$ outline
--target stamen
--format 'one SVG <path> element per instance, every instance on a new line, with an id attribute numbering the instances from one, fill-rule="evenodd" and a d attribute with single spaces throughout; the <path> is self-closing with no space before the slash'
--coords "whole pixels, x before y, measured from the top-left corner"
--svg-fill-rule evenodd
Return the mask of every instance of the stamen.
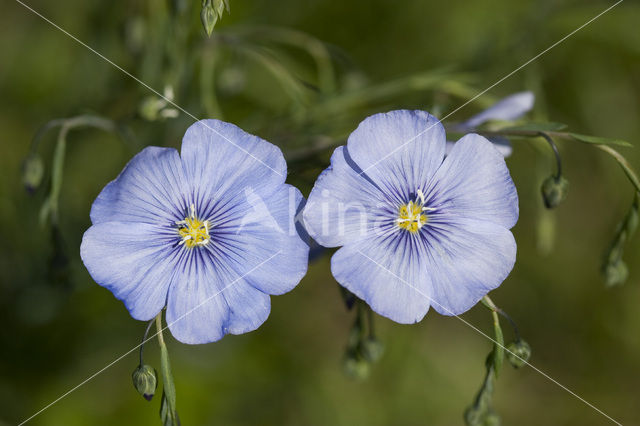
<path id="1" fill-rule="evenodd" d="M 411 232 L 416 233 L 428 222 L 428 216 L 424 212 L 437 210 L 434 208 L 425 206 L 426 199 L 421 189 L 416 190 L 417 197 L 416 201 L 412 200 L 405 204 L 400 206 L 396 222 L 400 228 Z"/>
<path id="2" fill-rule="evenodd" d="M 184 220 L 175 222 L 178 227 L 178 233 L 182 240 L 177 244 L 182 245 L 188 248 L 192 248 L 198 246 L 204 246 L 208 244 L 210 240 L 209 230 L 210 226 L 209 221 L 197 219 L 195 205 L 191 203 L 187 216 Z"/>

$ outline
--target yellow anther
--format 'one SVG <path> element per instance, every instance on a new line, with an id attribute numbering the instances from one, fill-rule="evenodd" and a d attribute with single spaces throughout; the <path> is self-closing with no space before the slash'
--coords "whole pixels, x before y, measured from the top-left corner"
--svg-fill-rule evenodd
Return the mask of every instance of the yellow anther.
<path id="1" fill-rule="evenodd" d="M 178 232 L 181 238 L 180 245 L 184 244 L 187 248 L 191 248 L 208 244 L 210 240 L 209 229 L 209 222 L 205 220 L 203 221 L 197 218 L 194 205 L 190 205 L 190 215 L 183 220 L 175 223 L 179 226 Z"/>
<path id="2" fill-rule="evenodd" d="M 397 223 L 400 228 L 416 234 L 420 229 L 420 228 L 426 224 L 428 219 L 426 214 L 424 214 L 425 209 L 422 203 L 411 201 L 409 203 L 402 205 L 399 209 Z"/>

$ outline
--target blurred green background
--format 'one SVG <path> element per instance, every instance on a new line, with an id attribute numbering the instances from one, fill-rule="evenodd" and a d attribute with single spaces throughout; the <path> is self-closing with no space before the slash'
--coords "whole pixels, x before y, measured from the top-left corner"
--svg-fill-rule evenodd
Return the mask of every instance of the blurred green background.
<path id="1" fill-rule="evenodd" d="M 200 1 L 99 2 L 95 0 L 51 2 L 31 0 L 28 4 L 159 91 L 172 84 L 177 102 L 198 117 L 222 117 L 281 146 L 291 161 L 289 181 L 308 194 L 314 178 L 327 164 L 331 144 L 339 143 L 368 114 L 398 108 L 422 108 L 443 115 L 614 3 L 605 1 L 405 1 L 231 0 L 231 15 L 225 14 L 208 41 L 200 28 Z M 90 224 L 89 208 L 102 187 L 117 175 L 129 158 L 145 145 L 177 146 L 192 118 L 183 114 L 174 119 L 148 121 L 137 113 L 149 91 L 12 0 L 6 0 L 0 20 L 0 425 L 19 423 L 139 343 L 145 324 L 132 320 L 120 302 L 90 279 L 79 258 L 80 237 Z M 167 335 L 177 389 L 178 410 L 184 425 L 462 425 L 462 415 L 480 386 L 491 342 L 459 320 L 430 312 L 419 325 L 401 326 L 379 317 L 376 326 L 387 351 L 366 381 L 351 380 L 342 372 L 342 357 L 353 315 L 344 308 L 326 253 L 312 264 L 308 274 L 292 293 L 272 299 L 272 315 L 258 331 L 207 345 L 187 347 Z M 514 141 L 515 153 L 507 161 L 520 195 L 521 219 L 514 229 L 519 251 L 515 270 L 491 298 L 513 316 L 533 350 L 532 364 L 623 424 L 640 424 L 638 397 L 640 346 L 640 244 L 633 240 L 624 254 L 631 273 L 625 286 L 606 289 L 599 272 L 603 254 L 634 195 L 620 168 L 600 150 L 573 142 L 560 143 L 566 176 L 571 182 L 569 199 L 550 214 L 543 211 L 538 185 L 554 169 L 549 150 L 542 142 Z M 501 96 L 530 89 L 538 96 L 533 118 L 567 123 L 577 132 L 622 138 L 636 144 L 640 137 L 640 5 L 627 0 L 451 118 L 464 119 Z M 132 388 L 130 374 L 138 363 L 135 351 L 29 422 L 34 425 L 158 425 L 159 397 L 147 404 Z M 49 119 L 94 113 L 127 125 L 134 137 L 123 143 L 118 137 L 92 128 L 70 132 L 60 202 L 59 231 L 54 245 L 51 226 L 38 224 L 38 212 L 47 192 L 46 186 L 29 196 L 21 184 L 21 165 L 35 131 Z M 506 365 L 497 383 L 494 405 L 505 425 L 595 425 L 611 422 L 529 366 L 516 371 Z M 491 315 L 478 306 L 462 317 L 485 332 L 491 333 Z M 56 131 L 44 138 L 40 151 L 49 173 Z M 147 362 L 159 367 L 156 341 L 147 344 Z M 296 46 L 307 46 L 323 64 L 319 78 L 314 59 Z M 640 166 L 638 150 L 622 149 L 632 164 Z M 260 32 L 266 27 L 295 29 L 301 33 Z"/>

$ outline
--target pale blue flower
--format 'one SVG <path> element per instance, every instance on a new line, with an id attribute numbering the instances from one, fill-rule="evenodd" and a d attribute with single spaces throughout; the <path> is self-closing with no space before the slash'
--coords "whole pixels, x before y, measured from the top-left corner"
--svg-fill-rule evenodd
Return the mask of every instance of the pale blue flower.
<path id="1" fill-rule="evenodd" d="M 527 113 L 533 108 L 535 100 L 535 95 L 531 91 L 526 91 L 513 94 L 502 99 L 490 107 L 477 114 L 465 121 L 454 126 L 454 130 L 464 133 L 469 132 L 481 125 L 489 121 L 512 121 L 521 117 Z M 509 157 L 512 152 L 512 147 L 508 139 L 501 137 L 493 137 L 489 139 L 495 146 L 505 157 Z M 446 154 L 452 149 L 454 142 L 447 141 Z"/>
<path id="2" fill-rule="evenodd" d="M 332 256 L 331 269 L 337 281 L 366 302 L 378 313 L 400 323 L 413 323 L 423 318 L 430 306 L 443 315 L 457 315 L 469 309 L 491 290 L 499 286 L 511 271 L 516 258 L 516 244 L 510 229 L 518 220 L 518 202 L 516 190 L 502 156 L 488 140 L 476 134 L 469 134 L 460 139 L 445 159 L 445 130 L 438 120 L 426 112 L 401 110 L 372 116 L 364 120 L 350 136 L 346 145 L 335 149 L 330 166 L 318 178 L 303 212 L 304 224 L 310 235 L 320 244 L 327 247 L 342 247 Z"/>
<path id="3" fill-rule="evenodd" d="M 266 320 L 270 311 L 270 295 L 281 294 L 293 289 L 306 273 L 309 247 L 296 228 L 295 216 L 304 201 L 299 191 L 285 182 L 286 166 L 282 153 L 277 147 L 230 124 L 215 120 L 203 120 L 192 125 L 184 136 L 180 155 L 172 148 L 148 147 L 134 157 L 115 180 L 108 184 L 97 197 L 91 209 L 92 226 L 85 233 L 81 247 L 82 259 L 93 279 L 123 301 L 133 318 L 140 320 L 151 320 L 166 306 L 166 320 L 173 335 L 182 342 L 194 344 L 220 340 L 226 333 L 239 334 L 254 330 Z"/>

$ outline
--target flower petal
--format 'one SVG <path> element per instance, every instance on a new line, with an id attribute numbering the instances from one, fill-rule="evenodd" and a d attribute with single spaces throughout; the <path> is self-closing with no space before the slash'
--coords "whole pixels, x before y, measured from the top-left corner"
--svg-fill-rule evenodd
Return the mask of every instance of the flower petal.
<path id="1" fill-rule="evenodd" d="M 268 317 L 270 310 L 269 296 L 258 290 L 248 283 L 245 276 L 239 275 L 229 266 L 228 259 L 219 259 L 206 250 L 193 250 L 183 260 L 173 277 L 168 297 L 166 318 L 169 329 L 177 340 L 189 344 L 203 344 L 219 340 L 227 334 L 241 334 L 257 329 Z"/>
<path id="2" fill-rule="evenodd" d="M 459 129 L 471 129 L 491 120 L 496 120 L 511 121 L 516 119 L 527 113 L 533 108 L 535 100 L 534 94 L 530 91 L 526 91 L 513 94 L 502 99 L 487 109 L 465 121 L 458 126 Z"/>
<path id="3" fill-rule="evenodd" d="M 176 339 L 186 344 L 201 344 L 220 340 L 228 331 L 225 325 L 229 322 L 230 310 L 222 293 L 227 286 L 242 285 L 241 278 L 233 275 L 223 263 L 217 262 L 204 250 L 197 249 L 188 251 L 184 249 L 188 254 L 175 271 L 169 291 L 167 302 L 166 321 L 171 332 Z"/>
<path id="4" fill-rule="evenodd" d="M 436 118 L 423 111 L 396 110 L 386 113 L 376 114 L 365 119 L 349 137 L 347 145 L 348 153 L 360 169 L 391 198 L 400 203 L 404 203 L 416 194 L 417 190 L 425 187 L 440 165 L 444 156 L 446 139 L 444 128 Z"/>
<path id="5" fill-rule="evenodd" d="M 170 148 L 147 147 L 135 156 L 125 167 L 118 177 L 105 187 L 94 202 L 91 211 L 91 219 L 93 224 L 112 221 L 121 222 L 138 222 L 156 224 L 160 222 L 169 223 L 185 218 L 179 215 L 186 210 L 188 206 L 185 196 L 188 192 L 184 171 L 177 150 Z"/>
<path id="6" fill-rule="evenodd" d="M 384 194 L 372 182 L 361 175 L 348 154 L 346 147 L 340 146 L 332 154 L 330 167 L 323 171 L 315 183 L 303 212 L 304 224 L 307 231 L 319 244 L 325 247 L 333 247 L 340 246 L 363 237 L 368 234 L 381 208 L 385 206 Z"/>
<path id="7" fill-rule="evenodd" d="M 429 254 L 426 258 L 427 264 L 426 269 L 430 275 L 432 288 L 432 306 L 438 312 L 444 315 L 457 315 L 466 311 L 476 304 L 483 296 L 500 285 L 512 270 L 516 257 L 516 244 L 511 232 L 503 227 L 483 220 L 474 220 L 453 218 L 449 221 L 440 220 L 436 223 L 428 223 L 426 240 Z"/>
<path id="8" fill-rule="evenodd" d="M 220 197 L 226 193 L 241 193 L 246 187 L 251 187 L 266 195 L 274 191 L 284 182 L 286 175 L 286 164 L 282 153 L 278 147 L 231 124 L 216 120 L 201 120 L 189 127 L 183 138 L 181 153 L 186 172 L 192 187 L 194 202 L 198 211 L 207 216 L 218 207 Z"/>
<path id="9" fill-rule="evenodd" d="M 503 137 L 490 137 L 488 139 L 501 154 L 506 158 L 510 157 L 513 151 L 513 148 L 509 140 Z M 446 141 L 446 148 L 445 155 L 448 156 L 456 142 L 450 141 Z"/>
<path id="10" fill-rule="evenodd" d="M 173 240 L 175 236 L 164 232 L 159 226 L 142 223 L 118 222 L 106 222 L 93 225 L 84 234 L 80 250 L 81 257 L 90 274 L 97 283 L 111 291 L 116 297 L 124 302 L 132 317 L 139 320 L 149 320 L 156 316 L 165 305 L 171 277 L 178 261 L 179 253 Z"/>
<path id="11" fill-rule="evenodd" d="M 299 190 L 289 185 L 281 185 L 280 189 L 264 198 L 251 188 L 245 188 L 242 199 L 236 199 L 236 204 L 230 203 L 224 219 L 214 219 L 212 233 L 214 240 L 208 248 L 219 258 L 227 258 L 231 269 L 256 288 L 267 294 L 283 294 L 293 289 L 307 272 L 309 247 L 308 237 L 295 218 L 304 205 L 304 200 Z"/>
<path id="12" fill-rule="evenodd" d="M 488 221 L 510 229 L 517 221 L 519 212 L 517 192 L 506 165 L 503 157 L 488 140 L 476 134 L 467 134 L 456 143 L 436 174 L 430 187 L 426 192 L 427 205 L 436 209 L 428 215 L 431 220 L 435 220 L 441 215 L 460 217 Z"/>
<path id="13" fill-rule="evenodd" d="M 416 239 L 408 235 L 389 236 L 377 236 L 346 245 L 337 251 L 332 258 L 331 263 L 332 274 L 339 283 L 368 303 L 375 312 L 396 322 L 409 324 L 420 321 L 429 309 L 431 293 L 430 278 L 422 261 L 426 258 L 422 244 L 416 244 Z"/>

